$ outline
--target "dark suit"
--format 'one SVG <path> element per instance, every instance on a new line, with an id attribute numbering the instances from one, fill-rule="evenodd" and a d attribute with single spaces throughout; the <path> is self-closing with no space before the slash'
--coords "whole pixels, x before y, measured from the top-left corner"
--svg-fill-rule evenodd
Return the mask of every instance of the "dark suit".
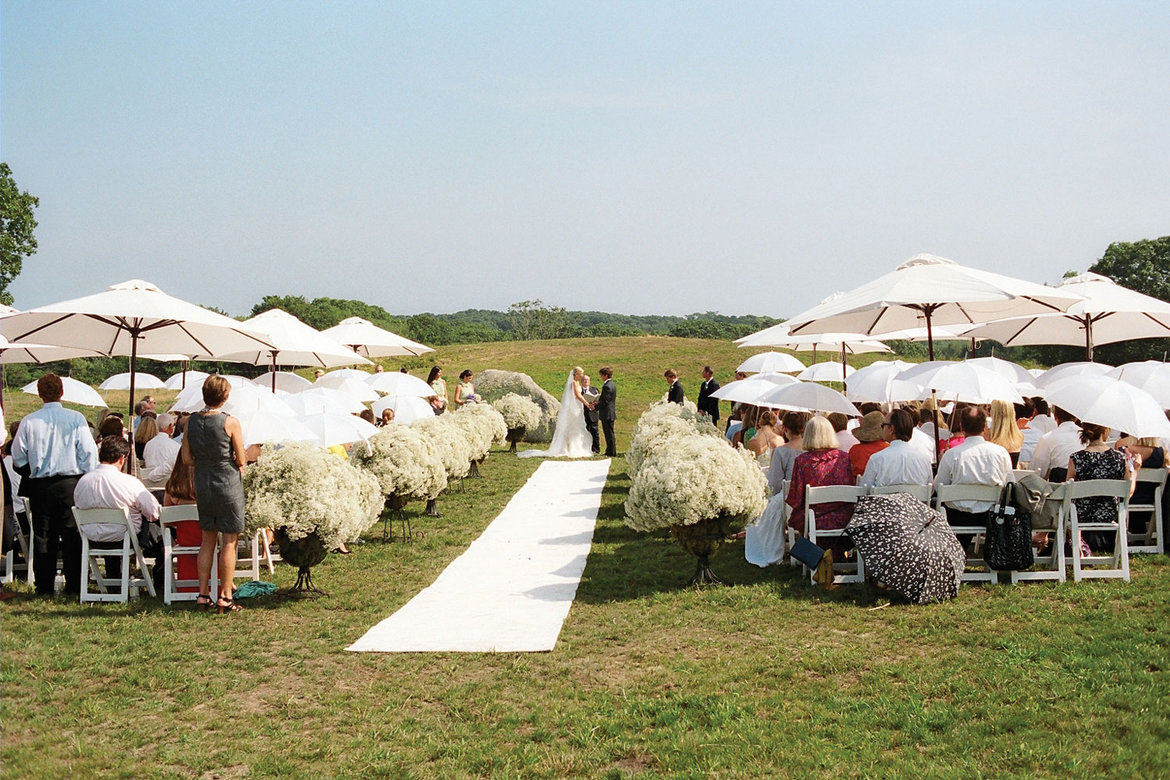
<path id="1" fill-rule="evenodd" d="M 667 397 L 668 402 L 683 404 L 685 395 L 680 381 L 676 379 L 670 386 Z"/>
<path id="2" fill-rule="evenodd" d="M 713 424 L 717 424 L 719 419 L 719 399 L 710 397 L 712 393 L 720 388 L 720 384 L 713 376 L 711 379 L 703 381 L 700 388 L 697 404 L 699 411 L 708 414 Z"/>
<path id="3" fill-rule="evenodd" d="M 596 407 L 591 409 L 588 405 L 583 407 L 586 428 L 592 439 L 592 450 L 594 454 L 600 453 L 598 424 L 599 418 L 599 413 Z M 599 393 L 593 386 L 583 390 L 583 396 L 587 402 L 594 402 L 599 398 Z"/>
<path id="4" fill-rule="evenodd" d="M 616 456 L 614 425 L 616 417 L 616 400 L 617 394 L 616 385 L 611 377 L 603 383 L 597 406 L 597 414 L 600 421 L 606 444 L 605 456 L 610 457 Z"/>

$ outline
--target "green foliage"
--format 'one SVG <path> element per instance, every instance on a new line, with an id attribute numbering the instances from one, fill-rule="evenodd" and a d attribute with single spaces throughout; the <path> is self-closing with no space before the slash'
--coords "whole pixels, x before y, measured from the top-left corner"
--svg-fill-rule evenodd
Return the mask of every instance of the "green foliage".
<path id="1" fill-rule="evenodd" d="M 1110 277 L 1119 284 L 1163 300 L 1170 301 L 1170 235 L 1159 238 L 1132 242 L 1115 242 L 1107 248 L 1102 258 L 1088 270 Z M 1163 360 L 1170 349 L 1170 339 L 1151 339 L 1098 346 L 1094 351 L 1095 361 L 1118 365 L 1126 362 L 1150 359 Z M 1084 352 L 1080 349 L 1075 359 L 1084 360 Z"/>
<path id="2" fill-rule="evenodd" d="M 0 163 L 0 304 L 11 305 L 14 299 L 8 288 L 10 284 L 21 272 L 23 259 L 32 255 L 37 251 L 37 243 L 34 232 L 37 226 L 33 210 L 39 206 L 39 199 L 19 189 L 7 163 Z"/>
<path id="3" fill-rule="evenodd" d="M 538 340 L 569 337 L 572 326 L 568 312 L 562 307 L 545 306 L 541 300 L 528 300 L 511 304 L 508 311 L 513 337 L 518 340 Z"/>

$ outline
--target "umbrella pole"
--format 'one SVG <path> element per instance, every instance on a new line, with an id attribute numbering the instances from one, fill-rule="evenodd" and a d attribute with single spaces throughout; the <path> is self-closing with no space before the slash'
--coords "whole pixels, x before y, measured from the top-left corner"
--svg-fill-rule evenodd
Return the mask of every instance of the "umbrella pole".
<path id="1" fill-rule="evenodd" d="M 846 346 L 844 341 L 842 341 L 841 353 L 842 375 L 842 384 L 844 389 L 847 389 L 846 382 L 846 369 L 847 365 L 846 358 Z"/>
<path id="2" fill-rule="evenodd" d="M 131 351 L 129 367 L 130 371 L 129 402 L 129 415 L 131 434 L 131 451 L 126 466 L 127 473 L 134 474 L 136 469 L 137 459 L 134 449 L 133 435 L 135 431 L 134 420 L 135 388 L 135 378 L 137 354 L 137 341 L 139 337 L 135 331 L 131 330 Z"/>
<path id="3" fill-rule="evenodd" d="M 185 390 L 186 386 L 186 378 L 189 362 L 190 361 L 184 360 L 182 363 L 182 371 L 181 390 Z"/>
<path id="4" fill-rule="evenodd" d="M 1093 362 L 1093 346 L 1091 329 L 1092 327 L 1092 323 L 1090 318 L 1086 317 L 1085 323 L 1086 343 L 1086 361 Z"/>
<path id="5" fill-rule="evenodd" d="M 935 361 L 932 329 L 931 310 L 927 307 L 924 311 L 928 343 L 928 359 L 931 361 Z"/>
<path id="6" fill-rule="evenodd" d="M 274 395 L 276 390 L 276 351 L 270 352 L 272 359 L 271 389 Z"/>
<path id="7" fill-rule="evenodd" d="M 934 457 L 932 465 L 932 473 L 937 474 L 940 456 L 939 455 L 940 444 L 939 423 L 939 411 L 936 392 L 932 387 L 931 396 L 933 406 L 932 415 L 932 423 L 934 442 Z"/>

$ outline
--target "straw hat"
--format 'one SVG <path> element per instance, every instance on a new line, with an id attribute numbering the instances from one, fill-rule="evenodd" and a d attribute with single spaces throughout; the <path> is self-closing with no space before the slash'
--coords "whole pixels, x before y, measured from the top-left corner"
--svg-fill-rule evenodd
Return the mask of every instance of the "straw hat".
<path id="1" fill-rule="evenodd" d="M 871 411 L 863 416 L 859 425 L 852 432 L 856 439 L 860 442 L 871 442 L 884 439 L 882 424 L 884 421 L 884 414 L 880 411 Z"/>

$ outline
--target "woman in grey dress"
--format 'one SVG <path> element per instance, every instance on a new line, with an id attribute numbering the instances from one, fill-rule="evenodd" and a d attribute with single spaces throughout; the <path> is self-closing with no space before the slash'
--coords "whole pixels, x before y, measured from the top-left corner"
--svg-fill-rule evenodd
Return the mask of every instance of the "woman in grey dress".
<path id="1" fill-rule="evenodd" d="M 221 537 L 218 566 L 218 596 L 214 603 L 219 613 L 240 611 L 232 598 L 238 538 L 244 527 L 244 496 L 242 477 L 246 461 L 242 430 L 239 420 L 223 412 L 222 408 L 230 393 L 230 383 L 220 375 L 211 375 L 205 381 L 202 388 L 205 409 L 189 417 L 181 452 L 182 459 L 194 467 L 195 491 L 202 537 L 197 563 L 199 583 L 198 608 L 204 610 L 211 606 L 210 579 L 216 546 Z"/>

